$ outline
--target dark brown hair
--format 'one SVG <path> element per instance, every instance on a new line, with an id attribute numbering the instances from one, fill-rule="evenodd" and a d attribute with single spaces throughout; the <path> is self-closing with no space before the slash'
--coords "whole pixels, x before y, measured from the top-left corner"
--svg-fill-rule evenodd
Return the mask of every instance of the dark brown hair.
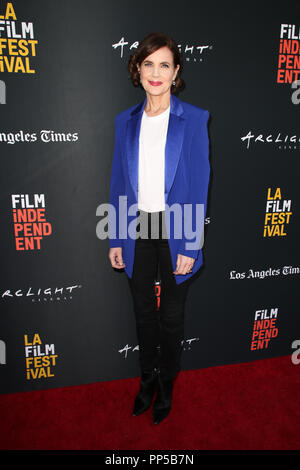
<path id="1" fill-rule="evenodd" d="M 140 80 L 140 76 L 138 71 L 137 64 L 140 66 L 146 57 L 162 47 L 168 47 L 173 54 L 174 68 L 179 64 L 180 66 L 175 79 L 175 85 L 171 84 L 171 93 L 176 94 L 184 88 L 185 84 L 183 80 L 180 76 L 182 69 L 182 63 L 179 48 L 174 40 L 166 34 L 158 32 L 152 32 L 145 37 L 139 44 L 134 54 L 129 57 L 128 68 L 133 86 L 137 87 L 141 85 Z"/>

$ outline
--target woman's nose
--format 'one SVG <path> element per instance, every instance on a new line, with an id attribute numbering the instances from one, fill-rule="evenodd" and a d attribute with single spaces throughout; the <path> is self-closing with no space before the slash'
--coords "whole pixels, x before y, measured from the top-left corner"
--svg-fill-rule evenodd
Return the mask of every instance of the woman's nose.
<path id="1" fill-rule="evenodd" d="M 158 68 L 154 68 L 153 71 L 153 76 L 158 77 L 159 75 L 159 69 Z"/>

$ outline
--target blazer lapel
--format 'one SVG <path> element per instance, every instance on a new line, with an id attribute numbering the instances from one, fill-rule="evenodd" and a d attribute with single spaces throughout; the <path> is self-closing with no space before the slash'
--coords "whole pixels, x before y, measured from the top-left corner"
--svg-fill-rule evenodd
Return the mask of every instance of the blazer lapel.
<path id="1" fill-rule="evenodd" d="M 165 202 L 167 202 L 170 190 L 172 186 L 175 176 L 181 152 L 183 142 L 185 122 L 183 115 L 183 108 L 179 99 L 171 94 L 171 105 L 165 150 Z"/>
<path id="2" fill-rule="evenodd" d="M 183 108 L 179 99 L 171 94 L 170 112 L 165 149 L 165 202 L 167 202 L 168 196 L 174 180 L 179 160 L 183 142 L 185 120 L 183 116 Z M 128 174 L 135 196 L 136 201 L 138 201 L 138 175 L 139 153 L 139 141 L 141 121 L 146 102 L 146 98 L 132 111 L 132 117 L 127 121 L 126 138 L 126 152 L 128 168 Z"/>
<path id="3" fill-rule="evenodd" d="M 139 152 L 139 137 L 140 133 L 141 121 L 144 109 L 146 102 L 146 97 L 143 102 L 138 105 L 132 112 L 132 117 L 127 121 L 126 138 L 125 147 L 126 145 L 126 152 L 128 167 L 128 174 L 135 196 L 136 202 L 138 199 L 138 174 Z"/>

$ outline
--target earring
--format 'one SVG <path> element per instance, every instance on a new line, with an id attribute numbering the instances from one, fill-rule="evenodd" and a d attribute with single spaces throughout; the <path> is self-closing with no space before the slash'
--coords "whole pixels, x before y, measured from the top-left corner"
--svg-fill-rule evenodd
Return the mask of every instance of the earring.
<path id="1" fill-rule="evenodd" d="M 176 83 L 174 79 L 172 83 L 175 87 L 175 85 Z"/>

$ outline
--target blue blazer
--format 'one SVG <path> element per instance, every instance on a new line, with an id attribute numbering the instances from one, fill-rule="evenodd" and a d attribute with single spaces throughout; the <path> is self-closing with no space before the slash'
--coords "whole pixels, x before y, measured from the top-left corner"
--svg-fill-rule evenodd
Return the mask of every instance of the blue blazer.
<path id="1" fill-rule="evenodd" d="M 165 186 L 166 218 L 174 202 L 182 206 L 182 219 L 184 213 L 183 204 L 191 204 L 193 221 L 195 222 L 196 204 L 203 204 L 204 212 L 202 216 L 203 230 L 207 203 L 207 196 L 210 172 L 209 155 L 209 141 L 207 127 L 209 111 L 183 101 L 171 94 L 170 112 L 165 149 Z M 118 114 L 115 119 L 115 143 L 111 175 L 110 196 L 110 204 L 115 208 L 109 211 L 109 227 L 110 247 L 122 247 L 122 254 L 127 276 L 132 277 L 136 240 L 129 236 L 127 232 L 129 225 L 136 227 L 137 223 L 139 140 L 141 120 L 146 102 L 146 97 L 143 102 L 133 106 Z M 175 271 L 178 253 L 195 258 L 192 272 L 185 275 L 174 275 L 178 285 L 193 275 L 203 264 L 202 246 L 192 249 L 187 249 L 187 243 L 194 241 L 186 237 L 183 228 L 181 239 L 174 235 L 174 222 L 170 213 L 170 227 L 168 235 L 169 246 L 174 270 Z M 115 232 L 111 224 L 112 216 L 117 224 Z M 130 214 L 129 208 L 133 204 L 137 205 Z M 118 196 L 128 196 L 121 202 Z M 127 207 L 123 204 L 126 199 Z"/>

